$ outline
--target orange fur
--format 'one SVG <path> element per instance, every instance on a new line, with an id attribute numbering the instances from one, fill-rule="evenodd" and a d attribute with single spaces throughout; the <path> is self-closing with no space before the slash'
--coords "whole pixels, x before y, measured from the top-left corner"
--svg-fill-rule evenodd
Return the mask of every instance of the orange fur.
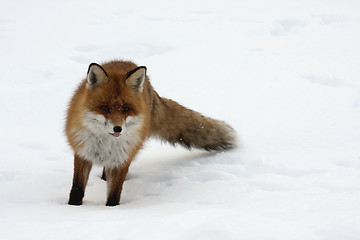
<path id="1" fill-rule="evenodd" d="M 104 171 L 108 182 L 108 189 L 107 206 L 113 206 L 119 204 L 122 186 L 130 164 L 148 137 L 155 136 L 163 140 L 190 148 L 199 148 L 207 150 L 225 150 L 234 147 L 235 132 L 224 122 L 205 117 L 198 113 L 188 109 L 171 100 L 160 97 L 152 87 L 148 78 L 145 74 L 146 68 L 137 66 L 133 63 L 128 61 L 113 61 L 100 65 L 90 64 L 87 78 L 82 81 L 75 93 L 69 105 L 65 130 L 68 141 L 75 153 L 73 186 L 70 193 L 69 204 L 76 205 L 81 205 L 89 173 L 93 163 L 105 165 Z"/>

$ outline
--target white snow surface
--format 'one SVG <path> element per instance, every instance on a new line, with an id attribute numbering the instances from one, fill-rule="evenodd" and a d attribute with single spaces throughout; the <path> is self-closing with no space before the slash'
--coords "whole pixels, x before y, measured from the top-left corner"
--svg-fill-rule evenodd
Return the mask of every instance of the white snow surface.
<path id="1" fill-rule="evenodd" d="M 2 2 L 0 10 L 0 107 L 1 111 L 0 138 L 0 239 L 201 239 L 348 240 L 360 239 L 360 0 L 286 0 L 250 1 L 240 0 L 208 1 L 192 0 L 74 1 L 16 0 Z M 82 206 L 68 206 L 67 201 L 72 181 L 73 165 L 73 152 L 67 144 L 63 131 L 66 107 L 79 82 L 85 77 L 90 62 L 103 62 L 114 59 L 126 59 L 147 67 L 151 82 L 160 95 L 174 100 L 205 115 L 226 121 L 236 130 L 242 143 L 241 147 L 229 152 L 211 153 L 200 151 L 189 151 L 153 140 L 149 140 L 130 168 L 119 206 L 105 207 L 106 183 L 100 179 L 101 167 L 93 168 Z"/>

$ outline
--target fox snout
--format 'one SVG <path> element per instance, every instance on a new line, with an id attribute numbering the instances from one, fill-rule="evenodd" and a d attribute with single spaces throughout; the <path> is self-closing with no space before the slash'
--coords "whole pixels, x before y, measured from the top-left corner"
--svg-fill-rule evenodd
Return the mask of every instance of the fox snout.
<path id="1" fill-rule="evenodd" d="M 112 135 L 116 137 L 118 137 L 122 134 L 120 134 L 122 130 L 122 127 L 118 126 L 114 126 L 113 129 L 114 132 L 113 133 L 109 133 Z"/>
<path id="2" fill-rule="evenodd" d="M 105 123 L 105 127 L 109 134 L 113 135 L 113 136 L 118 137 L 122 134 L 121 133 L 123 130 L 122 124 L 118 124 L 121 122 L 114 123 L 110 120 Z"/>
<path id="3" fill-rule="evenodd" d="M 120 133 L 122 131 L 122 127 L 120 126 L 114 126 L 114 128 L 113 129 L 115 133 Z"/>
<path id="4" fill-rule="evenodd" d="M 123 127 L 124 122 L 125 124 L 126 118 L 124 119 L 123 115 L 112 113 L 107 120 L 106 127 L 109 132 L 114 135 L 115 133 L 115 136 L 120 135 L 120 133 L 124 130 Z"/>

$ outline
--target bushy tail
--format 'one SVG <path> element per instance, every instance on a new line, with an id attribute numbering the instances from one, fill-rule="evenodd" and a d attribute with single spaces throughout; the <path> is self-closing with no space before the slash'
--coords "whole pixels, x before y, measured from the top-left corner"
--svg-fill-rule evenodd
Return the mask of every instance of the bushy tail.
<path id="1" fill-rule="evenodd" d="M 169 142 L 172 144 L 179 144 L 190 149 L 191 148 L 197 148 L 209 151 L 221 151 L 230 149 L 235 147 L 235 132 L 229 125 L 224 122 L 206 117 L 197 112 L 186 108 L 174 101 L 164 98 L 157 97 L 153 102 L 153 134 L 161 139 Z"/>

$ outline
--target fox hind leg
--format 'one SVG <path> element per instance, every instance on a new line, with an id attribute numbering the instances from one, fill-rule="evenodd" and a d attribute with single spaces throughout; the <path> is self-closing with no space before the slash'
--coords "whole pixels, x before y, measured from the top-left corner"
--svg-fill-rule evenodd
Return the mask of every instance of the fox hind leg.
<path id="1" fill-rule="evenodd" d="M 102 180 L 106 181 L 106 170 L 104 166 L 101 178 Z"/>

